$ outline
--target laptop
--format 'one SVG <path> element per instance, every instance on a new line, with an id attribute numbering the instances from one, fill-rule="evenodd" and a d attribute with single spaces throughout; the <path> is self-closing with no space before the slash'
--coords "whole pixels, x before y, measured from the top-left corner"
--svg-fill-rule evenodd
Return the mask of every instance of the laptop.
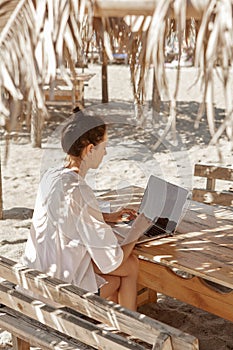
<path id="1" fill-rule="evenodd" d="M 140 204 L 137 218 L 131 222 L 126 222 L 114 225 L 113 229 L 118 239 L 121 244 L 126 244 L 138 238 L 138 243 L 143 243 L 158 238 L 166 237 L 174 235 L 176 229 L 182 217 L 182 215 L 189 191 L 182 187 L 178 186 L 158 177 L 151 175 L 149 179 Z"/>

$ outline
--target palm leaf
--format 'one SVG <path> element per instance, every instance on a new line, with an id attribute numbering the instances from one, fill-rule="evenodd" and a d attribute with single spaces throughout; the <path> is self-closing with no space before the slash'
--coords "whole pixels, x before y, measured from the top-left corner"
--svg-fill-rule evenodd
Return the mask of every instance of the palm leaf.
<path id="1" fill-rule="evenodd" d="M 229 80 L 232 61 L 233 28 L 232 19 L 232 0 L 158 0 L 146 3 L 135 0 L 128 1 L 128 14 L 123 7 L 120 0 L 114 3 L 101 1 L 100 9 L 98 1 L 84 0 L 59 0 L 55 1 L 45 0 L 14 0 L 8 1 L 0 1 L 0 59 L 1 63 L 0 72 L 0 110 L 5 118 L 9 118 L 9 103 L 7 96 L 12 96 L 12 102 L 25 99 L 30 103 L 35 103 L 37 107 L 46 113 L 45 103 L 42 92 L 43 84 L 53 83 L 58 67 L 67 83 L 71 84 L 70 74 L 66 71 L 67 61 L 73 73 L 75 62 L 86 61 L 86 55 L 90 42 L 95 32 L 96 44 L 105 49 L 111 60 L 115 42 L 125 47 L 129 57 L 132 83 L 135 101 L 139 105 L 144 103 L 148 72 L 150 67 L 154 66 L 155 78 L 160 94 L 169 94 L 165 73 L 164 65 L 166 40 L 174 28 L 172 24 L 175 20 L 177 28 L 180 58 L 183 34 L 191 15 L 196 16 L 200 21 L 199 27 L 195 44 L 195 65 L 199 70 L 198 78 L 202 81 L 203 95 L 203 105 L 207 112 L 207 121 L 214 143 L 225 133 L 229 139 L 233 139 L 232 102 Z M 216 132 L 214 109 L 213 105 L 214 77 L 217 68 L 222 78 L 226 104 L 226 118 Z M 170 115 L 171 124 L 175 127 L 176 113 L 176 102 L 179 85 L 180 70 L 178 65 L 175 91 L 171 96 Z M 114 17 L 95 18 L 93 10 L 98 8 L 100 13 L 104 14 L 104 6 L 108 6 L 108 15 L 111 7 L 115 9 Z M 197 124 L 201 114 L 198 115 Z"/>

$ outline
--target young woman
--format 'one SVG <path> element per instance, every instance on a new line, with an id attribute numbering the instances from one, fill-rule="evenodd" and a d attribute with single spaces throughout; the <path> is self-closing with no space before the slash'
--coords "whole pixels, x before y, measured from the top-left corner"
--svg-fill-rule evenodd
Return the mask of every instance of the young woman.
<path id="1" fill-rule="evenodd" d="M 134 242 L 121 247 L 118 242 L 111 227 L 108 223 L 121 221 L 124 216 L 128 215 L 128 220 L 135 219 L 136 213 L 132 210 L 126 208 L 114 213 L 102 214 L 99 208 L 97 200 L 92 190 L 85 181 L 85 175 L 90 168 L 95 169 L 99 166 L 106 152 L 107 136 L 106 126 L 101 118 L 91 117 L 80 112 L 75 114 L 63 129 L 61 140 L 62 147 L 67 155 L 67 163 L 65 167 L 49 169 L 43 176 L 39 186 L 30 233 L 26 246 L 23 263 L 40 271 L 94 293 L 99 293 L 101 297 L 114 301 L 132 310 L 136 310 L 138 263 L 137 257 L 133 254 Z"/>

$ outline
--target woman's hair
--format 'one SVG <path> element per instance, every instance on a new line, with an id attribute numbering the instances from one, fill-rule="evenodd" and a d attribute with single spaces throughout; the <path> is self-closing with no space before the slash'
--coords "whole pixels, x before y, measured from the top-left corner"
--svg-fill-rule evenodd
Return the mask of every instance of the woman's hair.
<path id="1" fill-rule="evenodd" d="M 99 117 L 95 117 L 82 113 L 84 112 L 79 111 L 79 112 L 74 114 L 65 126 L 62 131 L 61 140 L 61 144 L 64 152 L 68 154 L 76 157 L 80 157 L 84 148 L 89 144 L 97 145 L 99 143 L 103 140 L 106 130 L 106 125 L 103 120 Z"/>

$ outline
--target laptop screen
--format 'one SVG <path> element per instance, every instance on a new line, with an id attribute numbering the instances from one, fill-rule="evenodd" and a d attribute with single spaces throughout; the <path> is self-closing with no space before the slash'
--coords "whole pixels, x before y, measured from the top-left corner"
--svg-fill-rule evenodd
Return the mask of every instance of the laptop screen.
<path id="1" fill-rule="evenodd" d="M 158 227 L 162 231 L 169 233 L 173 233 L 175 230 L 180 219 L 183 209 L 185 203 L 188 195 L 188 190 L 151 175 L 148 182 L 146 189 L 143 196 L 139 210 L 139 214 L 143 213 L 147 218 L 153 221 L 154 225 Z"/>

